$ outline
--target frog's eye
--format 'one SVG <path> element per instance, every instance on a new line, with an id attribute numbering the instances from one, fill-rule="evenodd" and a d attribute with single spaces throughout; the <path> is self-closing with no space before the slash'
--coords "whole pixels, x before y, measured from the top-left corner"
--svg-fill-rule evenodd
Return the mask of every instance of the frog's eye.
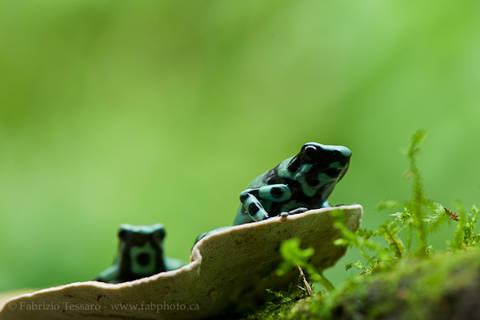
<path id="1" fill-rule="evenodd" d="M 316 153 L 317 155 L 318 150 L 316 146 L 310 145 L 306 145 L 304 148 L 304 156 L 305 154 L 306 158 L 311 159 L 315 158 Z"/>
<path id="2" fill-rule="evenodd" d="M 128 231 L 126 229 L 120 228 L 118 232 L 118 235 L 119 239 L 124 240 L 126 237 L 128 233 Z"/>
<path id="3" fill-rule="evenodd" d="M 159 241 L 163 240 L 166 234 L 165 229 L 162 228 L 155 231 L 155 236 Z"/>

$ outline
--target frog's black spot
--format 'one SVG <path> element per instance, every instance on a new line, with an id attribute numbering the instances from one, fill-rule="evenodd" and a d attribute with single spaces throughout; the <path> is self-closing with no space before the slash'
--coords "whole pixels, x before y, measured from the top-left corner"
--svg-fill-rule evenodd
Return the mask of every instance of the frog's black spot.
<path id="1" fill-rule="evenodd" d="M 301 164 L 300 159 L 298 156 L 295 156 L 290 162 L 287 167 L 288 171 L 292 173 L 298 170 L 299 169 Z"/>
<path id="2" fill-rule="evenodd" d="M 274 184 L 277 182 L 274 182 L 277 177 L 278 179 L 278 164 L 276 167 L 268 171 L 264 176 L 262 180 L 265 184 Z"/>
<path id="3" fill-rule="evenodd" d="M 248 207 L 248 211 L 250 215 L 255 215 L 260 209 L 259 205 L 255 203 L 250 203 Z"/>
<path id="4" fill-rule="evenodd" d="M 136 260 L 139 265 L 144 266 L 148 265 L 150 262 L 150 255 L 146 253 L 141 253 L 136 256 Z"/>
<path id="5" fill-rule="evenodd" d="M 268 209 L 268 213 L 270 217 L 275 216 L 276 216 L 281 212 L 286 210 L 281 210 L 284 208 L 282 208 L 284 203 L 282 202 L 272 202 L 272 204 L 270 208 Z"/>
<path id="6" fill-rule="evenodd" d="M 345 164 L 349 161 L 349 157 L 345 157 L 345 155 L 344 155 L 340 152 L 339 151 L 335 151 L 335 159 L 340 162 L 340 163 L 342 166 L 347 165 Z"/>
<path id="7" fill-rule="evenodd" d="M 334 168 L 331 168 L 327 169 L 324 173 L 333 178 L 337 177 L 339 174 L 341 170 Z"/>
<path id="8" fill-rule="evenodd" d="M 240 195 L 240 200 L 242 203 L 248 198 L 249 194 L 247 193 L 243 194 Z"/>
<path id="9" fill-rule="evenodd" d="M 278 198 L 282 196 L 283 194 L 283 190 L 281 188 L 277 187 L 272 187 L 270 191 L 271 194 L 274 198 Z"/>
<path id="10" fill-rule="evenodd" d="M 314 178 L 307 178 L 306 181 L 309 186 L 314 187 L 318 185 L 319 184 L 319 180 Z"/>

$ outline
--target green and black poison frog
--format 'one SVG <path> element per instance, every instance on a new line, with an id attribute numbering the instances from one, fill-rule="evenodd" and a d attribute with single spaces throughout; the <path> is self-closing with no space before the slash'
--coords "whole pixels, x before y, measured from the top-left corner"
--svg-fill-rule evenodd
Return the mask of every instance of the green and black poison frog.
<path id="1" fill-rule="evenodd" d="M 164 227 L 160 224 L 156 224 L 151 226 L 134 226 L 125 224 L 120 226 L 118 233 L 119 242 L 118 253 L 113 265 L 101 273 L 95 280 L 103 282 L 114 283 L 129 281 L 153 275 L 157 273 L 176 269 L 182 266 L 181 262 L 175 259 L 164 257 L 163 240 L 166 234 Z"/>
<path id="2" fill-rule="evenodd" d="M 327 200 L 336 185 L 343 177 L 348 169 L 351 155 L 351 151 L 344 146 L 323 145 L 312 141 L 304 144 L 298 154 L 279 163 L 276 167 L 257 177 L 240 195 L 240 206 L 235 217 L 233 225 L 238 225 L 267 219 L 272 217 L 300 213 L 312 209 L 316 209 L 330 206 Z M 207 235 L 228 227 L 222 227 L 196 237 L 198 241 Z"/>
<path id="3" fill-rule="evenodd" d="M 335 186 L 344 176 L 348 168 L 351 155 L 351 151 L 347 147 L 341 146 L 322 145 L 314 142 L 304 143 L 298 154 L 283 161 L 274 168 L 256 178 L 240 195 L 241 204 L 234 221 L 234 225 L 263 220 L 280 215 L 285 215 L 298 213 L 313 209 L 321 208 L 330 206 L 327 199 L 332 192 Z"/>

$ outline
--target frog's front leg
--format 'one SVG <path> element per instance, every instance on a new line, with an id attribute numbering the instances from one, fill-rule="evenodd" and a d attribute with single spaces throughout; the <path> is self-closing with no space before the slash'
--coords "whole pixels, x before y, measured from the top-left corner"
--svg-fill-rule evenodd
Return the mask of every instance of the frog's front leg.
<path id="1" fill-rule="evenodd" d="M 95 279 L 93 280 L 97 281 L 109 283 L 114 283 L 119 281 L 118 277 L 119 275 L 118 264 L 116 263 L 113 265 L 105 270 Z"/>
<path id="2" fill-rule="evenodd" d="M 280 216 L 285 217 L 289 215 L 300 214 L 298 213 L 303 213 L 309 210 L 308 208 L 304 207 L 298 207 L 300 208 L 293 209 L 287 212 L 282 212 L 281 211 Z M 333 207 L 328 203 L 329 202 L 325 200 L 319 207 L 320 208 L 328 208 Z"/>
<path id="3" fill-rule="evenodd" d="M 291 197 L 291 192 L 288 186 L 284 184 L 275 184 L 273 185 L 268 185 L 257 188 L 248 189 L 244 191 L 240 194 L 240 200 L 246 213 L 247 213 L 252 221 L 259 221 L 264 220 L 270 218 L 267 212 L 264 208 L 259 199 L 275 202 L 279 202 L 288 201 Z"/>

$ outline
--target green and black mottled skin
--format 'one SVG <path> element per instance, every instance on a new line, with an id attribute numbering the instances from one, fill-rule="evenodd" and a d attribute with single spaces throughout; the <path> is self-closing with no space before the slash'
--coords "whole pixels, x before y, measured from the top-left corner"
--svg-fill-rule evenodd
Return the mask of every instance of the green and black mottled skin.
<path id="1" fill-rule="evenodd" d="M 95 280 L 103 282 L 116 283 L 130 281 L 149 276 L 162 272 L 177 269 L 183 264 L 174 259 L 164 257 L 163 240 L 166 234 L 164 227 L 160 224 L 156 224 L 151 226 L 143 226 L 121 225 L 118 232 L 119 244 L 118 253 L 113 265 L 100 274 Z"/>
<path id="2" fill-rule="evenodd" d="M 323 145 L 312 141 L 303 145 L 298 154 L 283 161 L 274 168 L 256 178 L 240 196 L 241 203 L 234 221 L 234 225 L 263 220 L 283 214 L 290 214 L 299 213 L 311 209 L 329 207 L 327 199 L 332 192 L 335 186 L 344 176 L 348 168 L 351 155 L 351 151 L 347 147 Z"/>
<path id="3" fill-rule="evenodd" d="M 336 185 L 343 177 L 348 169 L 351 155 L 351 151 L 345 146 L 324 145 L 314 142 L 308 142 L 303 145 L 298 154 L 279 163 L 276 167 L 257 177 L 240 195 L 241 204 L 237 212 L 233 225 L 238 225 L 267 219 L 272 217 L 300 213 L 312 209 L 316 209 L 330 206 L 327 200 Z M 197 238 L 197 242 L 207 235 L 226 228 L 219 228 L 206 233 L 202 234 Z"/>

